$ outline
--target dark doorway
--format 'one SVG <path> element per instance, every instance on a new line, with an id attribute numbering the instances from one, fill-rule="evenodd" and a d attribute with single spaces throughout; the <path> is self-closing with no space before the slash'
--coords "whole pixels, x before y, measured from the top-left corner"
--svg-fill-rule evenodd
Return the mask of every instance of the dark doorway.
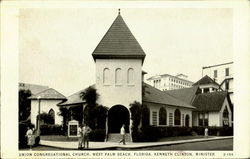
<path id="1" fill-rule="evenodd" d="M 189 123 L 190 119 L 189 115 L 186 115 L 185 120 L 185 126 L 188 127 L 189 127 Z"/>
<path id="2" fill-rule="evenodd" d="M 125 129 L 126 133 L 129 133 L 129 124 L 130 122 L 129 115 L 130 117 L 128 109 L 124 106 L 120 105 L 114 105 L 108 112 L 108 133 L 120 133 L 120 129 L 123 124 L 125 124 Z"/>

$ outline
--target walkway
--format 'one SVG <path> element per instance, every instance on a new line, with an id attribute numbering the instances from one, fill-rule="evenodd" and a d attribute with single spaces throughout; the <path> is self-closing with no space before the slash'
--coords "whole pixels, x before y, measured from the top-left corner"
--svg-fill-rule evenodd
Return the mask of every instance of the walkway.
<path id="1" fill-rule="evenodd" d="M 130 142 L 125 145 L 120 144 L 115 142 L 90 142 L 89 145 L 89 150 L 103 150 L 107 149 L 124 148 L 130 148 L 128 149 L 139 148 L 150 147 L 166 145 L 170 145 L 186 143 L 198 142 L 205 141 L 218 140 L 225 139 L 229 139 L 234 137 L 232 136 L 228 136 L 224 137 L 213 137 L 209 138 L 191 139 L 175 141 L 156 142 L 146 142 L 134 143 Z M 71 149 L 77 149 L 78 145 L 78 142 L 76 141 L 49 141 L 42 140 L 40 141 L 40 145 L 41 145 L 60 148 L 73 150 Z"/>

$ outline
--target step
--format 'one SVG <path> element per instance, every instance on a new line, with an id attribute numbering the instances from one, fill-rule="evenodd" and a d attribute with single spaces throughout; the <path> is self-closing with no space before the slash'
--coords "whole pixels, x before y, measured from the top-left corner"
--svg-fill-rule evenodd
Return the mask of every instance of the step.
<path id="1" fill-rule="evenodd" d="M 108 142 L 119 142 L 121 139 L 121 134 L 117 133 L 109 133 L 107 139 Z M 131 142 L 131 137 L 129 133 L 128 132 L 125 136 L 125 142 Z"/>

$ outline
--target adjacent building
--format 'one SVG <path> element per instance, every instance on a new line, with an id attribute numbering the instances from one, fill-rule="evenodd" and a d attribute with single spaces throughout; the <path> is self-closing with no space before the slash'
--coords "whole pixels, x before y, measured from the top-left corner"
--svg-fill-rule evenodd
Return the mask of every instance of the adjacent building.
<path id="1" fill-rule="evenodd" d="M 202 68 L 202 74 L 203 76 L 207 75 L 213 78 L 213 80 L 219 84 L 222 89 L 229 92 L 232 103 L 233 103 L 233 83 L 234 79 L 233 74 L 233 62 L 229 62 L 227 63 L 218 64 L 216 65 L 206 66 Z"/>
<path id="2" fill-rule="evenodd" d="M 161 74 L 163 75 L 159 75 L 153 76 L 147 79 L 147 82 L 152 86 L 163 91 L 165 91 L 169 90 L 185 88 L 190 87 L 192 86 L 193 82 L 188 80 L 188 76 L 183 74 L 178 74 L 175 76 L 168 74 Z"/>
<path id="3" fill-rule="evenodd" d="M 191 87 L 182 89 L 166 91 L 166 93 L 195 107 L 194 111 L 192 112 L 192 116 L 193 126 L 213 126 L 220 127 L 227 126 L 231 127 L 233 124 L 233 112 L 232 105 L 229 94 L 227 91 L 223 91 L 215 81 L 208 76 L 206 75 L 198 81 Z"/>

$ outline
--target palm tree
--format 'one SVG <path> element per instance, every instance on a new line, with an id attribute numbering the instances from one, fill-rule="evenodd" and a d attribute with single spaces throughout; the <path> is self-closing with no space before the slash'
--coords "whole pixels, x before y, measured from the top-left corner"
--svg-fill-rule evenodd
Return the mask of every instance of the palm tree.
<path id="1" fill-rule="evenodd" d="M 96 89 L 93 87 L 91 86 L 86 89 L 85 90 L 85 91 L 80 93 L 80 95 L 81 99 L 86 101 L 86 103 L 83 114 L 83 118 L 84 122 L 82 123 L 85 123 L 89 125 L 89 126 L 93 128 L 95 124 L 94 121 L 94 109 L 97 105 L 97 101 L 99 97 L 99 94 L 98 94 Z"/>

